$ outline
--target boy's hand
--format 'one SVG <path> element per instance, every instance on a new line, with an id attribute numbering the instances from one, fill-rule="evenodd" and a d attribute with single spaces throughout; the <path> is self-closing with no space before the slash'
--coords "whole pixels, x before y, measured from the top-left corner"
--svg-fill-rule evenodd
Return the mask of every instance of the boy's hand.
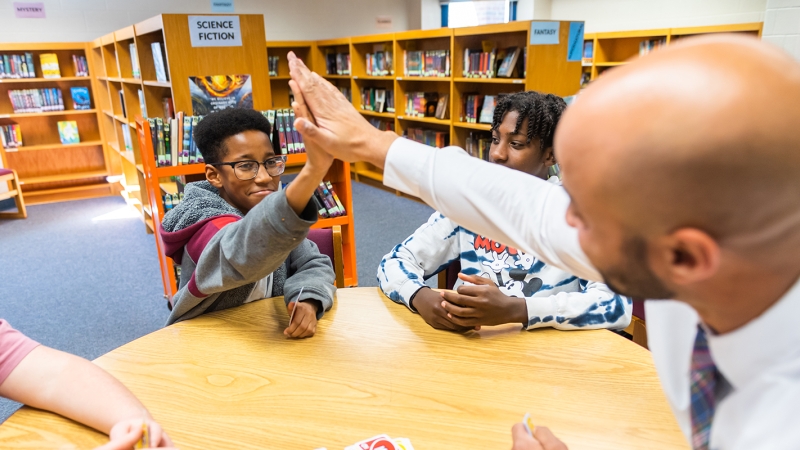
<path id="1" fill-rule="evenodd" d="M 287 337 L 294 338 L 305 338 L 312 337 L 315 333 L 317 324 L 317 320 L 316 316 L 319 308 L 319 302 L 315 300 L 302 300 L 299 302 L 291 302 L 288 306 L 288 310 L 289 314 L 292 319 L 292 323 L 285 329 L 284 333 Z M 291 316 L 294 308 L 298 308 L 293 317 Z"/>
<path id="2" fill-rule="evenodd" d="M 527 306 L 524 298 L 509 297 L 502 293 L 493 281 L 476 275 L 466 275 L 462 273 L 458 277 L 464 281 L 475 285 L 463 285 L 458 288 L 457 292 L 445 291 L 443 296 L 446 301 L 441 302 L 441 306 L 447 313 L 448 320 L 457 325 L 464 327 L 471 327 L 497 325 L 508 323 L 517 323 L 528 324 Z"/>
<path id="3" fill-rule="evenodd" d="M 442 299 L 441 294 L 429 288 L 425 287 L 418 290 L 411 303 L 412 306 L 429 325 L 436 329 L 453 331 L 458 332 L 465 332 L 472 329 L 472 327 L 459 326 L 451 321 L 447 318 L 447 312 L 441 307 Z"/>
<path id="4" fill-rule="evenodd" d="M 568 450 L 568 447 L 561 441 L 546 427 L 535 427 L 532 438 L 528 433 L 525 427 L 522 423 L 517 423 L 512 428 L 512 433 L 513 445 L 512 450 Z"/>
<path id="5" fill-rule="evenodd" d="M 95 449 L 96 450 L 130 450 L 138 443 L 142 435 L 142 418 L 136 418 L 134 419 L 127 419 L 120 422 L 113 426 L 109 434 L 109 443 Z M 150 440 L 149 447 L 154 448 L 172 448 L 173 445 L 170 439 L 158 423 L 151 419 L 145 420 L 149 426 Z"/>

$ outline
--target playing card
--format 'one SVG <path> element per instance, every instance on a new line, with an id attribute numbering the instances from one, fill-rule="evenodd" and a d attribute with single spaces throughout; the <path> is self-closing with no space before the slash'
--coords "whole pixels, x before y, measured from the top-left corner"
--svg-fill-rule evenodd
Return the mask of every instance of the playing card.
<path id="1" fill-rule="evenodd" d="M 301 294 L 302 294 L 304 287 L 301 287 L 301 289 L 298 295 L 294 301 L 294 306 L 291 313 L 289 323 L 290 326 L 292 323 L 293 317 L 297 309 L 297 306 L 299 302 Z"/>
<path id="2" fill-rule="evenodd" d="M 345 448 L 345 450 L 398 450 L 398 449 L 387 434 L 382 434 L 354 444 Z"/>
<path id="3" fill-rule="evenodd" d="M 524 417 L 522 422 L 530 436 L 533 437 L 533 432 L 535 428 L 535 426 L 530 416 L 530 413 L 526 413 Z"/>

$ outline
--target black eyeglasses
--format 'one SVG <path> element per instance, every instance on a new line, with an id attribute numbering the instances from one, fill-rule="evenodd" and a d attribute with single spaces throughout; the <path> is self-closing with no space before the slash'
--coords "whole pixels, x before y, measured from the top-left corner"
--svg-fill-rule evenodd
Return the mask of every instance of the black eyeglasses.
<path id="1" fill-rule="evenodd" d="M 232 167 L 236 176 L 240 180 L 245 181 L 253 179 L 257 177 L 261 165 L 264 166 L 268 174 L 272 177 L 278 176 L 284 173 L 286 160 L 286 156 L 275 156 L 260 162 L 254 160 L 250 160 L 231 162 L 225 162 L 209 164 L 216 167 L 224 165 Z"/>

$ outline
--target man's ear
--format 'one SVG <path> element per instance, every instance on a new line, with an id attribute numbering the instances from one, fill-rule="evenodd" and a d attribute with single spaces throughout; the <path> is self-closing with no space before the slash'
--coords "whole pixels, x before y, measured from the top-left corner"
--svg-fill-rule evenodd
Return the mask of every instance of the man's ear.
<path id="1" fill-rule="evenodd" d="M 542 160 L 546 168 L 547 167 L 555 166 L 556 162 L 553 145 L 543 150 Z"/>
<path id="2" fill-rule="evenodd" d="M 220 178 L 220 174 L 217 168 L 207 163 L 205 167 L 205 172 L 206 178 L 212 186 L 220 190 L 223 186 L 222 182 Z"/>
<path id="3" fill-rule="evenodd" d="M 705 281 L 713 277 L 719 271 L 721 250 L 717 242 L 705 232 L 695 228 L 681 228 L 656 240 L 657 251 L 652 254 L 655 260 L 651 260 L 651 264 L 655 273 L 662 279 L 669 280 L 668 284 L 684 286 Z"/>

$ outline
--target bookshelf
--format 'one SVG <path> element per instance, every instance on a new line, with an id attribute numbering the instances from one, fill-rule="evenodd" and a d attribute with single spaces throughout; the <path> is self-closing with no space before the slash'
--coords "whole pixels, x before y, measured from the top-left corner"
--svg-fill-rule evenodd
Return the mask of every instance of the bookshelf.
<path id="1" fill-rule="evenodd" d="M 660 41 L 663 45 L 667 46 L 676 41 L 687 37 L 717 33 L 737 33 L 760 38 L 762 30 L 763 22 L 751 23 L 675 28 L 610 32 L 588 34 L 584 36 L 585 42 L 592 42 L 593 48 L 592 58 L 585 58 L 583 64 L 584 77 L 590 81 L 595 79 L 607 70 L 626 64 L 632 59 L 641 55 L 640 46 L 649 41 Z"/>
<path id="2" fill-rule="evenodd" d="M 0 57 L 30 53 L 33 66 L 32 78 L 0 78 L 0 125 L 17 124 L 21 129 L 23 146 L 5 149 L 0 146 L 3 161 L 18 172 L 27 204 L 33 204 L 112 195 L 116 193 L 115 185 L 110 183 L 105 178 L 113 172 L 112 162 L 104 146 L 103 116 L 96 100 L 98 88 L 93 77 L 101 68 L 96 65 L 88 43 L 0 43 Z M 9 96 L 9 91 L 44 90 L 58 89 L 63 100 L 64 110 L 36 112 L 16 112 Z M 59 121 L 74 121 L 77 125 L 80 143 L 72 144 L 62 144 L 57 126 Z M 56 54 L 60 74 L 60 78 L 44 78 L 40 58 L 41 54 Z M 76 109 L 71 94 L 70 88 L 88 88 L 91 103 L 90 109 Z M 73 64 L 73 55 L 86 58 L 89 76 L 79 76 Z"/>
<path id="3" fill-rule="evenodd" d="M 278 67 L 277 74 L 269 76 L 272 101 L 272 109 L 287 108 L 291 107 L 290 97 L 291 91 L 288 84 L 290 80 L 288 62 L 286 55 L 291 51 L 295 53 L 311 70 L 314 70 L 314 57 L 316 50 L 316 42 L 312 41 L 267 41 L 267 57 L 278 57 Z"/>

